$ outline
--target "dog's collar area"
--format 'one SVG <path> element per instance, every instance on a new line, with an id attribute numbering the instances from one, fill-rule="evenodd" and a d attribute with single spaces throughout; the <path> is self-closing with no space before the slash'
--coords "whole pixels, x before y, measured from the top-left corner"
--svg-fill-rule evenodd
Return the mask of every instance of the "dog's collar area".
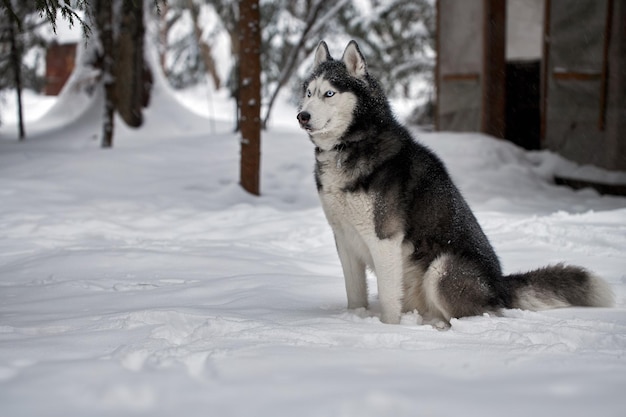
<path id="1" fill-rule="evenodd" d="M 344 143 L 339 143 L 333 147 L 333 150 L 340 152 L 344 151 L 347 147 L 348 146 Z"/>
<path id="2" fill-rule="evenodd" d="M 347 147 L 346 143 L 340 143 L 336 145 L 331 149 L 328 151 L 333 151 L 340 152 L 344 151 Z M 318 154 L 325 152 L 328 152 L 323 149 L 319 147 L 316 146 L 315 149 L 315 153 Z"/>

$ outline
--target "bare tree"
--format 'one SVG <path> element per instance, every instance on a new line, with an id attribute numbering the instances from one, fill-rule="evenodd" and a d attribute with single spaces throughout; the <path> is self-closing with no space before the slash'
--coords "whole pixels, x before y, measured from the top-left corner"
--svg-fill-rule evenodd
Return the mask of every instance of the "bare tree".
<path id="1" fill-rule="evenodd" d="M 32 4 L 16 3 L 8 2 L 12 8 L 0 14 L 0 90 L 11 87 L 15 89 L 17 104 L 17 114 L 18 136 L 20 141 L 24 140 L 26 136 L 24 124 L 24 109 L 22 99 L 22 93 L 25 88 L 34 87 L 41 83 L 41 79 L 36 72 L 37 63 L 24 63 L 23 57 L 30 49 L 45 46 L 45 40 L 37 33 L 37 29 L 47 22 L 43 19 L 37 17 L 37 9 Z"/>
<path id="2" fill-rule="evenodd" d="M 261 64 L 260 60 L 261 48 L 261 37 L 259 0 L 240 0 L 239 5 L 239 33 L 240 39 L 239 72 L 240 125 L 241 135 L 241 158 L 240 179 L 242 187 L 253 195 L 260 195 L 260 138 L 261 126 L 260 115 L 261 93 Z"/>
<path id="3" fill-rule="evenodd" d="M 200 56 L 204 65 L 204 69 L 212 78 L 216 89 L 221 88 L 221 80 L 216 68 L 216 64 L 213 58 L 211 47 L 209 44 L 202 39 L 202 29 L 200 26 L 200 7 L 191 0 L 187 0 L 186 4 L 191 14 L 193 29 L 193 34 L 200 53 Z"/>
<path id="4" fill-rule="evenodd" d="M 92 9 L 95 23 L 99 30 L 99 38 L 102 49 L 98 57 L 98 61 L 94 64 L 101 69 L 101 78 L 105 96 L 103 120 L 103 129 L 101 143 L 102 148 L 109 148 L 113 146 L 114 119 L 115 103 L 115 83 L 113 73 L 114 58 L 113 53 L 114 42 L 113 35 L 113 15 L 112 2 L 107 0 L 93 0 Z"/>
<path id="5" fill-rule="evenodd" d="M 20 141 L 24 140 L 25 136 L 25 132 L 23 120 L 22 91 L 21 66 L 22 55 L 19 50 L 16 37 L 16 23 L 13 21 L 8 22 L 8 28 L 10 43 L 10 52 L 13 76 L 14 76 L 14 84 L 16 89 L 18 116 L 18 132 Z"/>
<path id="6" fill-rule="evenodd" d="M 303 59 L 310 54 L 319 41 L 319 35 L 327 24 L 332 21 L 332 17 L 338 13 L 349 1 L 347 0 L 337 0 L 334 4 L 329 7 L 329 2 L 325 0 L 316 0 L 309 5 L 305 19 L 304 18 L 305 25 L 295 45 L 286 46 L 287 53 L 279 75 L 271 94 L 263 120 L 263 128 L 266 128 L 270 117 L 273 106 L 281 90 L 292 77 L 296 69 L 296 65 L 299 59 Z"/>

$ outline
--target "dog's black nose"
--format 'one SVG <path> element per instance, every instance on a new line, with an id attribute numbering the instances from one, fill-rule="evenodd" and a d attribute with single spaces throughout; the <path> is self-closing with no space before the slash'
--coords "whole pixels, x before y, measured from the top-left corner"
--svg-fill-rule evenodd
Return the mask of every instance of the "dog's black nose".
<path id="1" fill-rule="evenodd" d="M 300 124 L 303 125 L 309 122 L 311 118 L 311 114 L 305 111 L 304 111 L 299 113 L 298 112 L 297 118 Z"/>

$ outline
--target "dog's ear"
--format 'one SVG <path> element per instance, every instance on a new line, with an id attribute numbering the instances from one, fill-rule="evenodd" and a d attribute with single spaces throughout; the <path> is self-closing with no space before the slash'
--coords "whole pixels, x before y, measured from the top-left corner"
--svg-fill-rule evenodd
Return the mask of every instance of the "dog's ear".
<path id="1" fill-rule="evenodd" d="M 349 74 L 355 77 L 359 78 L 363 78 L 367 73 L 367 65 L 365 59 L 362 54 L 356 42 L 352 39 L 347 46 L 343 54 L 342 60 L 345 64 L 348 70 Z"/>
<path id="2" fill-rule="evenodd" d="M 315 53 L 314 66 L 315 67 L 319 66 L 322 63 L 333 59 L 331 57 L 326 43 L 322 40 L 323 41 L 320 41 L 318 45 Z"/>

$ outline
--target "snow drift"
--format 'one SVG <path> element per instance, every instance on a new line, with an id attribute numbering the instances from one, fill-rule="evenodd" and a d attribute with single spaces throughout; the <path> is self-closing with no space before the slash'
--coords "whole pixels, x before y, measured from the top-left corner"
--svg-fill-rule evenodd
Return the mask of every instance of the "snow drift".
<path id="1" fill-rule="evenodd" d="M 262 197 L 248 196 L 238 185 L 239 142 L 227 123 L 216 123 L 218 133 L 210 133 L 210 122 L 166 101 L 148 110 L 145 129 L 118 129 L 114 150 L 101 150 L 96 139 L 100 126 L 87 118 L 59 115 L 54 130 L 31 128 L 40 133 L 20 145 L 12 139 L 10 126 L 2 127 L 0 147 L 0 402 L 3 416 L 209 415 L 320 416 L 596 415 L 621 417 L 626 406 L 626 274 L 626 199 L 553 186 L 551 177 L 559 163 L 552 153 L 530 153 L 479 134 L 418 133 L 419 138 L 443 158 L 499 254 L 506 274 L 560 261 L 588 267 L 610 283 L 616 295 L 616 309 L 571 308 L 537 313 L 510 309 L 499 315 L 453 320 L 451 330 L 441 332 L 423 323 L 416 313 L 404 315 L 399 326 L 381 324 L 375 293 L 370 294 L 372 310 L 347 311 L 341 269 L 331 234 L 317 200 L 312 174 L 313 149 L 303 132 L 282 127 L 263 134 Z M 295 120 L 295 109 L 284 109 L 279 115 Z"/>

